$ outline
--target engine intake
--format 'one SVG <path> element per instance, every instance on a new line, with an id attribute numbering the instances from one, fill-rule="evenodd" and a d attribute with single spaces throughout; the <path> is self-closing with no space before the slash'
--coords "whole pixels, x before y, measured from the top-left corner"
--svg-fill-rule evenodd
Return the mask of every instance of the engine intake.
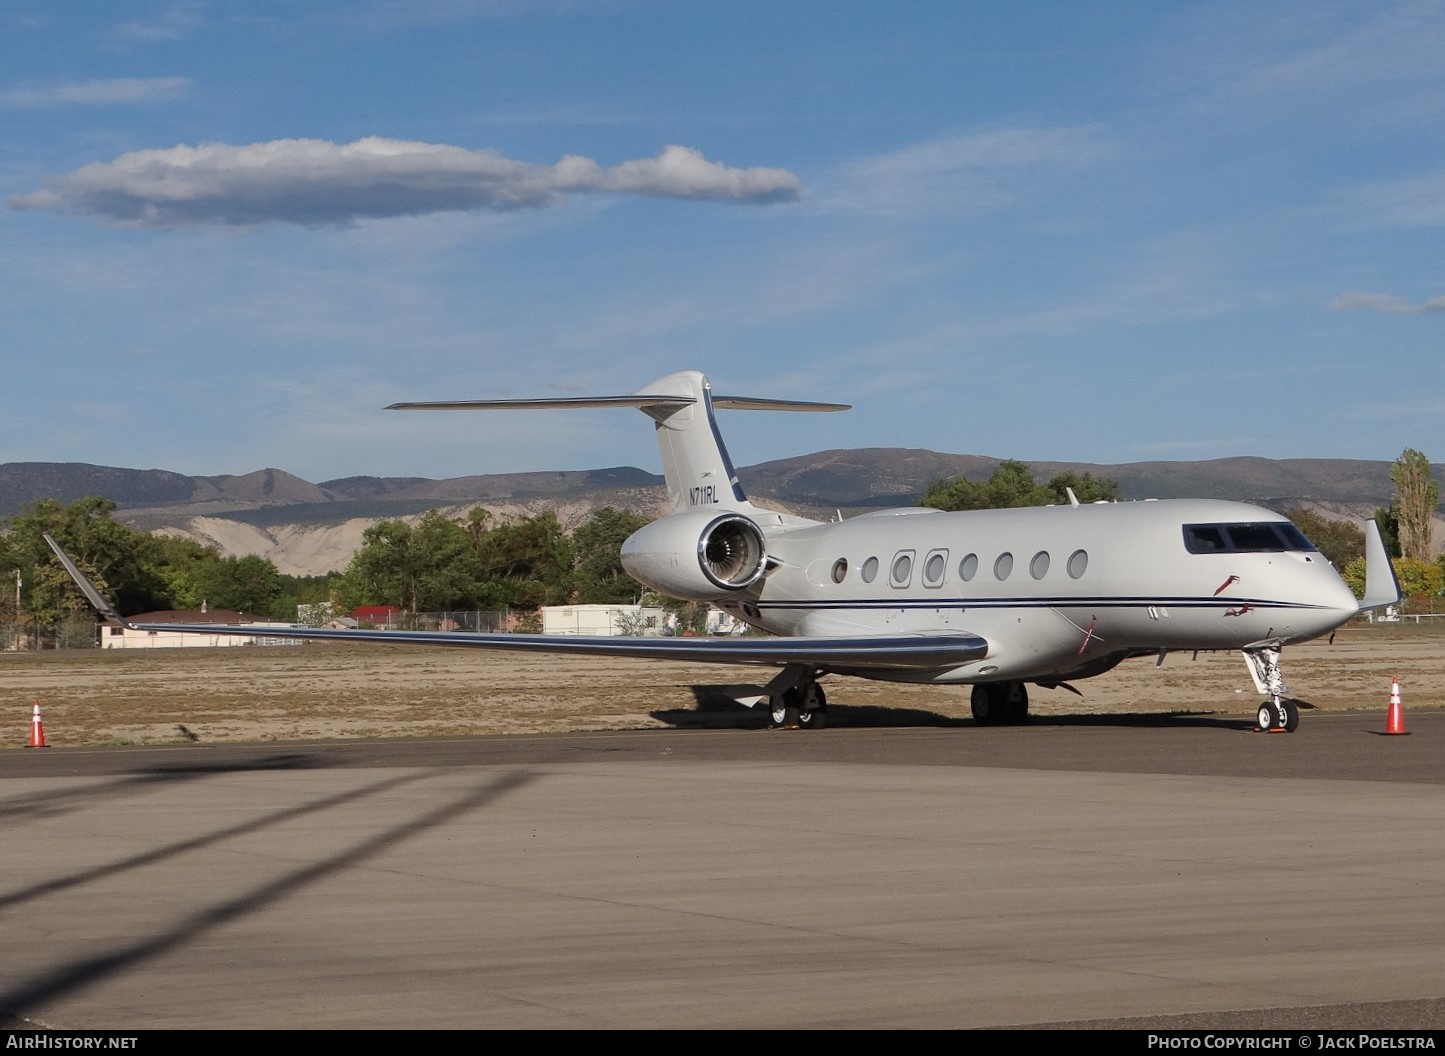
<path id="1" fill-rule="evenodd" d="M 702 533 L 697 548 L 700 565 L 703 571 L 715 585 L 730 590 L 742 589 L 757 581 L 763 572 L 766 558 L 764 542 L 761 532 L 755 523 L 742 515 L 734 514 L 717 519 Z"/>
<path id="2" fill-rule="evenodd" d="M 752 585 L 760 579 L 768 566 L 762 529 L 744 514 L 698 510 L 665 516 L 644 527 L 627 539 L 620 552 L 624 569 L 638 581 L 674 597 L 698 601 L 720 600 Z"/>

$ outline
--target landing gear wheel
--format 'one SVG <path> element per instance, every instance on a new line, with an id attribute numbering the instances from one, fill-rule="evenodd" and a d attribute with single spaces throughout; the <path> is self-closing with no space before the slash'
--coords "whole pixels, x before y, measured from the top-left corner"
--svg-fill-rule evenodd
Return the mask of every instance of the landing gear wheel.
<path id="1" fill-rule="evenodd" d="M 976 723 L 980 725 L 1022 724 L 1028 723 L 1028 699 L 1026 687 L 1023 682 L 1006 682 L 1002 683 L 981 683 L 974 686 L 971 695 L 971 712 Z"/>
<path id="2" fill-rule="evenodd" d="M 1275 701 L 1268 701 L 1261 704 L 1257 714 L 1257 725 L 1262 732 L 1294 732 L 1298 727 L 1300 720 L 1300 711 L 1298 703 L 1292 699 L 1282 699 Z"/>
<path id="3" fill-rule="evenodd" d="M 787 690 L 782 694 L 771 698 L 769 729 L 796 729 L 802 727 L 802 694 L 795 688 Z"/>
<path id="4" fill-rule="evenodd" d="M 1020 725 L 1028 723 L 1028 699 L 1026 687 L 1022 682 L 1004 683 L 1002 695 L 1004 702 L 1004 717 L 1003 721 L 1009 724 Z"/>
<path id="5" fill-rule="evenodd" d="M 970 701 L 972 716 L 977 725 L 995 725 L 999 720 L 999 710 L 996 705 L 994 688 L 991 684 L 981 683 L 973 687 Z"/>
<path id="6" fill-rule="evenodd" d="M 798 716 L 800 727 L 804 729 L 823 729 L 827 723 L 827 705 L 825 691 L 816 683 L 812 683 L 803 694 L 802 708 Z"/>

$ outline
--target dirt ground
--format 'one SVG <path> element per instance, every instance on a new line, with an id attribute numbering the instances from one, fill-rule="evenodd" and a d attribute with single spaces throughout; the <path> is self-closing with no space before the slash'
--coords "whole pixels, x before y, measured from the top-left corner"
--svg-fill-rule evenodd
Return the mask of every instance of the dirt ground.
<path id="1" fill-rule="evenodd" d="M 301 646 L 65 651 L 0 656 L 0 748 L 28 746 L 34 704 L 40 704 L 45 740 L 51 746 L 292 741 L 371 737 L 451 736 L 673 727 L 756 728 L 765 724 L 762 709 L 745 709 L 722 692 L 731 685 L 758 685 L 772 675 L 768 668 L 596 658 L 549 657 L 472 649 L 312 642 Z M 1292 695 L 1314 709 L 1387 713 L 1392 678 L 1399 678 L 1403 710 L 1445 708 L 1445 628 L 1407 624 L 1347 626 L 1333 638 L 1291 647 L 1284 651 L 1284 673 Z M 1076 684 L 1083 695 L 1030 687 L 1031 709 L 1036 715 L 1166 713 L 1252 716 L 1260 698 L 1238 653 L 1175 653 L 1157 667 L 1153 659 L 1130 660 L 1111 672 Z M 826 678 L 830 726 L 947 724 L 969 721 L 969 688 L 909 686 L 833 676 Z"/>

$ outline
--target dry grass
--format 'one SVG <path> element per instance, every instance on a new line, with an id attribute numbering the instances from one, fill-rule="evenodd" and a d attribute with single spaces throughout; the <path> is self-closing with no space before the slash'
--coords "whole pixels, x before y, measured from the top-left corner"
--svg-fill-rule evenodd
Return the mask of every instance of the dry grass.
<path id="1" fill-rule="evenodd" d="M 718 690 L 730 683 L 756 685 L 771 675 L 766 668 L 597 658 L 574 658 L 478 650 L 314 642 L 306 646 L 64 651 L 35 654 L 0 654 L 0 682 L 10 732 L 0 735 L 0 747 L 26 746 L 33 704 L 40 703 L 47 742 L 53 746 L 129 743 L 248 742 L 371 737 L 454 736 L 688 726 L 741 727 L 762 725 L 763 715 L 734 705 Z M 1293 695 L 1322 710 L 1387 710 L 1391 678 L 1398 676 L 1406 709 L 1445 707 L 1445 628 L 1403 624 L 1347 627 L 1332 642 L 1312 642 L 1285 650 L 1285 673 Z M 1063 690 L 1031 689 L 1031 708 L 1038 715 L 1104 713 L 1253 714 L 1258 699 L 1244 663 L 1236 653 L 1171 654 L 1160 668 L 1150 659 L 1129 661 L 1110 673 L 1078 684 L 1082 698 Z M 969 716 L 968 687 L 923 687 L 832 677 L 824 680 L 836 725 L 852 720 L 906 724 L 963 720 Z"/>

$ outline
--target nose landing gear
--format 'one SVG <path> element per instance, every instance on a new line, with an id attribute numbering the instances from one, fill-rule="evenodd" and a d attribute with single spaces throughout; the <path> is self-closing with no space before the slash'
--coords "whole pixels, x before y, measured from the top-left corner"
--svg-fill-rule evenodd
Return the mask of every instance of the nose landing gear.
<path id="1" fill-rule="evenodd" d="M 1260 705 L 1257 714 L 1257 725 L 1261 732 L 1295 732 L 1300 720 L 1300 710 L 1297 702 L 1287 697 L 1288 689 L 1283 680 L 1280 665 L 1281 650 L 1278 645 L 1242 650 L 1244 658 L 1259 692 L 1270 698 Z"/>

